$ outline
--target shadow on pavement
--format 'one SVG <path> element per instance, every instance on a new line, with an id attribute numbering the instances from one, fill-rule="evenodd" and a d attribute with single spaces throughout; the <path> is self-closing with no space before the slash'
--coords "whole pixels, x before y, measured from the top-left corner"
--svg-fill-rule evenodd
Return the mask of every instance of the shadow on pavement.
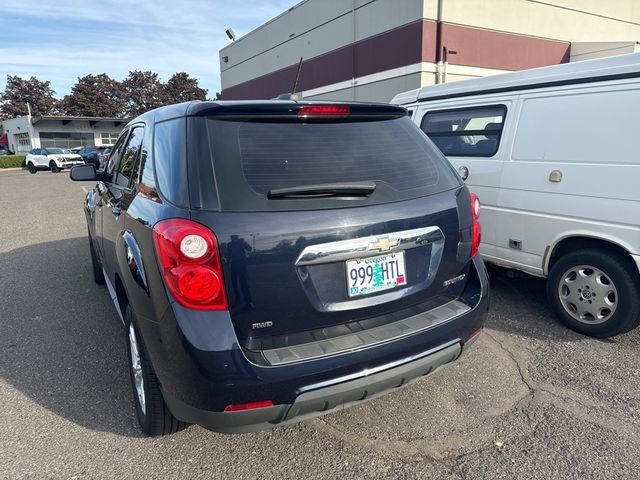
<path id="1" fill-rule="evenodd" d="M 135 419 L 124 342 L 124 330 L 111 303 L 106 288 L 95 285 L 91 273 L 87 237 L 31 245 L 0 254 L 0 290 L 3 300 L 0 306 L 0 374 L 2 378 L 32 400 L 58 415 L 87 428 L 128 436 L 141 436 Z"/>

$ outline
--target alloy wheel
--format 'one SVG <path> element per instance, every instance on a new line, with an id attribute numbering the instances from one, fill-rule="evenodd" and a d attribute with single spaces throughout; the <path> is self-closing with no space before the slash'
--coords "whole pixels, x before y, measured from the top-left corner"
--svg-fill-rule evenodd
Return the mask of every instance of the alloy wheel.
<path id="1" fill-rule="evenodd" d="M 558 286 L 558 293 L 561 304 L 567 313 L 576 320 L 582 323 L 593 325 L 604 323 L 613 316 L 618 306 L 618 292 L 611 278 L 603 271 L 595 267 L 587 265 L 579 265 L 567 269 L 560 278 Z"/>

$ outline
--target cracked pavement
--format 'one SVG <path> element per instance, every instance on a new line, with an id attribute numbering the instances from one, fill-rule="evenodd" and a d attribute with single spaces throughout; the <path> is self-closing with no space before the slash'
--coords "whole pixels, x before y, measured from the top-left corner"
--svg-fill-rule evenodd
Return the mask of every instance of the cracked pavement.
<path id="1" fill-rule="evenodd" d="M 252 478 L 358 479 L 365 478 L 483 479 L 635 479 L 640 466 L 640 370 L 637 365 L 640 329 L 610 340 L 594 340 L 567 330 L 555 321 L 544 297 L 544 281 L 491 268 L 492 306 L 486 328 L 471 352 L 442 372 L 382 398 L 308 422 L 264 432 L 235 436 L 216 434 L 194 426 L 174 436 L 157 439 L 142 438 L 135 421 L 126 363 L 123 333 L 105 290 L 92 283 L 81 202 L 84 194 L 80 184 L 69 182 L 67 174 L 0 172 L 0 289 L 3 299 L 0 308 L 0 478 Z"/>

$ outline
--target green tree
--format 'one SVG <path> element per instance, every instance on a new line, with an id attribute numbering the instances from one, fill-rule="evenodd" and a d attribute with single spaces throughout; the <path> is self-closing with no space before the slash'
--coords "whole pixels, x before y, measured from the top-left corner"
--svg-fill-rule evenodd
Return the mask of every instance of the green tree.
<path id="1" fill-rule="evenodd" d="M 49 81 L 41 81 L 33 76 L 26 80 L 18 76 L 7 75 L 7 80 L 5 90 L 0 96 L 0 115 L 6 118 L 11 118 L 28 114 L 28 109 L 27 104 L 29 104 L 33 115 L 45 115 L 50 113 L 57 101 L 54 97 L 55 93 L 51 87 Z"/>
<path id="2" fill-rule="evenodd" d="M 88 75 L 78 78 L 77 82 L 72 89 L 71 94 L 64 97 L 58 104 L 58 109 L 66 114 L 71 115 L 102 117 L 120 117 L 125 115 L 127 103 L 125 90 L 121 82 L 119 82 L 102 73 L 97 75 Z"/>
<path id="3" fill-rule="evenodd" d="M 167 104 L 179 103 L 194 100 L 206 100 L 207 90 L 199 87 L 197 79 L 191 78 L 186 72 L 178 72 L 173 75 L 163 87 L 163 101 Z"/>

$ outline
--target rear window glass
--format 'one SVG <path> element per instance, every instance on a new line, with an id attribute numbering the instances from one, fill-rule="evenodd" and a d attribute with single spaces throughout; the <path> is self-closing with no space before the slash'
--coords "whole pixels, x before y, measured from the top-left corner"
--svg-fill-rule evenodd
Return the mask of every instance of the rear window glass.
<path id="1" fill-rule="evenodd" d="M 409 199 L 441 192 L 458 186 L 459 182 L 446 160 L 437 149 L 407 117 L 388 120 L 345 122 L 289 122 L 222 120 L 214 118 L 205 119 L 220 203 L 224 210 L 284 210 L 332 208 L 376 204 Z M 269 190 L 310 185 L 355 182 L 374 182 L 377 189 L 368 197 L 349 198 L 327 198 L 267 199 Z"/>

